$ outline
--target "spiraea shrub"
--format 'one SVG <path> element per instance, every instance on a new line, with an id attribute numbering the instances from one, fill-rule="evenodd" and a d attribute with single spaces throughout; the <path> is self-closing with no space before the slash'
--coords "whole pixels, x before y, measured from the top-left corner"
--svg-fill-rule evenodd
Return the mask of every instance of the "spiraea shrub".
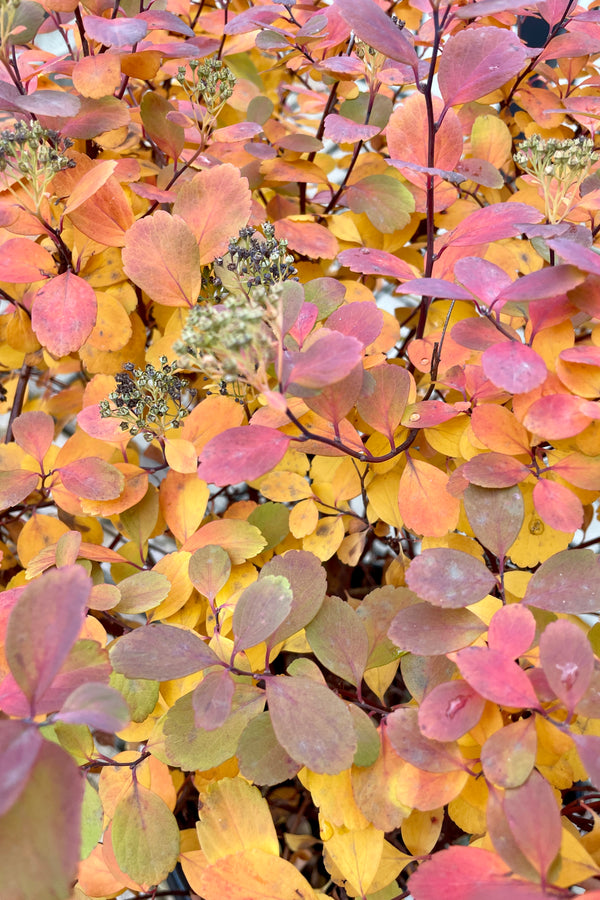
<path id="1" fill-rule="evenodd" d="M 0 408 L 6 428 L 0 462 L 0 900 L 189 897 L 204 900 L 537 900 L 600 895 L 600 522 L 600 257 L 595 244 L 600 228 L 600 3 L 569 0 L 296 0 L 0 0 Z"/>

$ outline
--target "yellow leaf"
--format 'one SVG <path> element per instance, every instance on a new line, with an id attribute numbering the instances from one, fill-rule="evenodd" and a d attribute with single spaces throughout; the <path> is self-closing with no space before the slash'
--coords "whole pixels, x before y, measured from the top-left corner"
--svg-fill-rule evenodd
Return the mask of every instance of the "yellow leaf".
<path id="1" fill-rule="evenodd" d="M 246 850 L 259 849 L 276 857 L 279 855 L 279 843 L 267 801 L 262 796 L 259 789 L 239 776 L 234 778 L 225 778 L 211 785 L 201 794 L 200 819 L 196 826 L 201 848 L 210 864 L 236 853 Z"/>
<path id="2" fill-rule="evenodd" d="M 304 768 L 299 772 L 298 777 L 304 786 L 310 791 L 313 802 L 320 810 L 319 816 L 336 828 L 343 827 L 349 829 L 364 829 L 370 824 L 355 802 L 352 792 L 351 770 L 345 770 L 336 775 L 319 774 Z"/>
<path id="3" fill-rule="evenodd" d="M 321 519 L 314 533 L 306 536 L 303 540 L 303 549 L 313 553 L 322 561 L 326 561 L 332 557 L 339 547 L 344 537 L 345 530 L 343 521 L 341 517 L 333 516 L 326 516 Z"/>
<path id="4" fill-rule="evenodd" d="M 188 574 L 188 567 L 191 553 L 181 550 L 166 555 L 153 567 L 153 571 L 159 572 L 167 577 L 171 583 L 171 590 L 165 599 L 151 613 L 150 620 L 155 621 L 171 615 L 181 608 L 192 594 L 193 586 Z"/>
<path id="5" fill-rule="evenodd" d="M 69 531 L 69 527 L 55 517 L 34 513 L 21 530 L 17 542 L 17 552 L 22 566 L 26 567 L 41 550 L 57 542 L 61 536 Z"/>
<path id="6" fill-rule="evenodd" d="M 97 313 L 96 322 L 86 342 L 88 346 L 100 351 L 117 351 L 122 349 L 130 340 L 132 333 L 132 327 L 129 315 L 117 298 L 112 293 L 102 292 L 96 292 L 97 306 Z"/>
<path id="7" fill-rule="evenodd" d="M 271 900 L 317 900 L 315 893 L 306 880 L 292 863 L 259 849 L 250 849 L 227 857 L 205 868 L 199 880 L 190 881 L 192 889 L 202 896 L 203 900 Z"/>
<path id="8" fill-rule="evenodd" d="M 196 474 L 198 466 L 198 459 L 196 450 L 193 443 L 184 439 L 175 440 L 171 439 L 165 439 L 165 458 L 171 469 L 182 474 Z"/>
<path id="9" fill-rule="evenodd" d="M 383 702 L 385 693 L 390 686 L 395 677 L 399 664 L 399 660 L 395 660 L 378 667 L 367 669 L 364 674 L 364 680 L 377 697 Z"/>
<path id="10" fill-rule="evenodd" d="M 415 809 L 408 818 L 403 822 L 401 827 L 402 839 L 408 850 L 415 856 L 422 856 L 428 854 L 436 844 L 441 830 L 444 812 L 443 808 L 423 812 Z"/>
<path id="11" fill-rule="evenodd" d="M 352 891 L 362 896 L 367 893 L 372 883 L 380 863 L 383 851 L 384 839 L 384 832 L 371 825 L 366 828 L 359 830 L 336 830 L 329 840 L 324 843 L 325 865 L 331 860 L 343 879 L 347 881 Z"/>
<path id="12" fill-rule="evenodd" d="M 600 868 L 581 843 L 579 833 L 575 834 L 568 827 L 572 824 L 568 822 L 562 829 L 562 838 L 559 858 L 560 862 L 560 868 L 557 877 L 552 879 L 552 883 L 559 887 L 567 887 L 584 881 L 589 878 L 596 878 L 600 873 Z"/>
<path id="13" fill-rule="evenodd" d="M 367 509 L 369 521 L 374 522 L 379 519 L 387 524 L 399 529 L 403 528 L 403 521 L 399 511 L 398 502 L 398 496 L 401 472 L 398 468 L 386 473 L 374 476 L 367 486 L 367 494 L 369 502 Z"/>
<path id="14" fill-rule="evenodd" d="M 312 497 L 312 490 L 307 480 L 298 473 L 277 470 L 268 474 L 258 482 L 258 488 L 261 494 L 268 499 L 277 502 L 292 502 Z"/>
<path id="15" fill-rule="evenodd" d="M 301 501 L 294 506 L 290 513 L 289 522 L 290 531 L 295 538 L 300 539 L 312 534 L 316 528 L 318 523 L 318 509 L 314 500 L 310 499 L 306 499 Z"/>
<path id="16" fill-rule="evenodd" d="M 175 471 L 169 471 L 160 484 L 159 493 L 160 509 L 168 527 L 178 541 L 184 542 L 191 538 L 202 521 L 210 495 L 210 491 L 206 483 L 194 473 L 185 475 Z"/>
<path id="17" fill-rule="evenodd" d="M 532 497 L 533 485 L 522 482 L 519 486 L 523 496 L 525 508 L 523 524 L 516 540 L 508 551 L 509 557 L 516 566 L 523 569 L 535 566 L 539 563 L 544 561 L 554 554 L 567 548 L 571 540 L 572 535 L 565 532 L 557 531 L 542 521 L 535 510 Z"/>
<path id="18" fill-rule="evenodd" d="M 477 118 L 473 124 L 471 135 L 471 154 L 475 157 L 486 160 L 497 168 L 503 168 L 508 161 L 512 161 L 512 137 L 506 124 L 499 117 L 492 115 L 484 115 Z"/>
<path id="19" fill-rule="evenodd" d="M 488 797 L 488 787 L 484 778 L 469 778 L 459 795 L 448 804 L 448 813 L 451 818 L 462 830 L 472 834 L 479 834 L 485 832 L 487 825 L 486 813 Z"/>
<path id="20" fill-rule="evenodd" d="M 132 790 L 117 804 L 112 824 L 112 842 L 117 864 L 129 876 L 139 882 L 158 884 L 170 873 L 176 864 L 179 851 L 179 829 L 174 816 L 162 799 L 156 794 L 135 782 Z"/>

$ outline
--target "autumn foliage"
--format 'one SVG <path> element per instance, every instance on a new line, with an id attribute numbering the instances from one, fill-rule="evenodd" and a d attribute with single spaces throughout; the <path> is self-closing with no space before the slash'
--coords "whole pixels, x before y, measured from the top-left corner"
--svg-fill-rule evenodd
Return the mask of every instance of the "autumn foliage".
<path id="1" fill-rule="evenodd" d="M 400 900 L 566 900 L 575 885 L 600 898 L 600 568 L 597 557 L 600 465 L 600 160 L 594 139 L 600 112 L 600 1 L 561 0 L 400 0 L 0 0 L 0 399 L 6 430 L 0 458 L 0 900 L 60 900 L 187 895 L 209 900 Z M 524 26 L 533 20 L 537 38 L 526 42 Z"/>

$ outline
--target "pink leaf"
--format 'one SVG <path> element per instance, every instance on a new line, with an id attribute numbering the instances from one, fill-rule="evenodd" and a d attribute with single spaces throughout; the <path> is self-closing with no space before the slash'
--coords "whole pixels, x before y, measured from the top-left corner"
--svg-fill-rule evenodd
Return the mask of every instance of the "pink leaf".
<path id="1" fill-rule="evenodd" d="M 565 620 L 557 620 L 547 625 L 540 638 L 540 662 L 550 686 L 556 695 L 565 704 L 570 718 L 575 707 L 585 694 L 591 682 L 594 670 L 594 655 L 589 641 L 584 631 L 572 622 Z"/>
<path id="2" fill-rule="evenodd" d="M 405 280 L 414 278 L 416 272 L 409 264 L 388 252 L 381 250 L 364 247 L 342 251 L 337 257 L 342 266 L 346 266 L 353 272 L 376 275 L 383 277 Z"/>
<path id="3" fill-rule="evenodd" d="M 39 701 L 50 686 L 70 651 L 82 627 L 92 584 L 90 578 L 81 567 L 74 565 L 50 572 L 28 585 L 13 609 L 8 624 L 6 640 L 6 657 L 12 674 L 29 701 L 34 715 Z"/>
<path id="4" fill-rule="evenodd" d="M 327 139 L 339 144 L 348 143 L 356 143 L 359 141 L 368 141 L 382 130 L 378 125 L 361 124 L 357 123 L 352 120 L 337 114 L 331 114 L 326 117 L 325 122 L 324 137 Z"/>
<path id="5" fill-rule="evenodd" d="M 402 423 L 409 428 L 427 428 L 436 426 L 452 419 L 459 415 L 462 410 L 457 409 L 452 405 L 443 401 L 437 400 L 426 400 L 417 402 L 406 407 L 402 419 Z"/>
<path id="6" fill-rule="evenodd" d="M 41 410 L 24 412 L 14 420 L 12 426 L 13 438 L 19 446 L 40 463 L 50 447 L 54 439 L 54 421 L 51 416 Z"/>
<path id="7" fill-rule="evenodd" d="M 509 339 L 497 329 L 489 319 L 485 318 L 468 318 L 461 320 L 454 325 L 451 330 L 451 336 L 454 341 L 460 345 L 475 350 L 485 350 L 489 347 L 502 342 L 506 342 Z"/>
<path id="8" fill-rule="evenodd" d="M 596 788 L 600 783 L 600 736 L 590 735 L 580 735 L 574 732 L 572 736 L 575 742 L 578 753 L 592 783 Z"/>
<path id="9" fill-rule="evenodd" d="M 591 273 L 596 275 L 600 275 L 600 256 L 594 250 L 566 238 L 556 237 L 546 241 L 547 245 L 553 250 L 567 263 L 583 271 Z"/>
<path id="10" fill-rule="evenodd" d="M 415 900 L 457 900 L 498 900 L 502 897 L 520 897 L 513 893 L 513 881 L 509 877 L 509 869 L 496 853 L 480 848 L 461 846 L 453 846 L 435 853 L 432 858 L 422 863 L 409 880 L 410 892 Z M 500 886 L 505 893 L 492 896 L 489 892 L 495 886 Z"/>
<path id="11" fill-rule="evenodd" d="M 395 645 L 402 649 L 421 656 L 435 656 L 463 648 L 471 643 L 486 630 L 486 625 L 473 613 L 466 609 L 440 609 L 424 602 L 414 604 L 398 612 L 392 622 L 388 632 L 389 637 Z"/>
<path id="12" fill-rule="evenodd" d="M 219 485 L 235 484 L 245 481 L 252 481 L 267 473 L 279 463 L 287 451 L 291 438 L 272 428 L 257 425 L 253 426 L 241 426 L 224 431 L 209 441 L 200 453 L 199 477 L 208 483 Z"/>
<path id="13" fill-rule="evenodd" d="M 533 490 L 533 498 L 535 509 L 545 523 L 556 530 L 571 533 L 582 527 L 584 516 L 583 506 L 580 499 L 567 487 L 563 485 L 540 477 Z"/>
<path id="14" fill-rule="evenodd" d="M 534 401 L 525 414 L 523 421 L 524 426 L 530 431 L 549 440 L 558 440 L 575 436 L 582 432 L 589 425 L 591 420 L 600 419 L 600 406 L 591 402 L 570 394 L 550 394 L 540 397 Z"/>
<path id="15" fill-rule="evenodd" d="M 354 406 L 360 394 L 364 377 L 364 370 L 361 363 L 358 363 L 346 377 L 334 384 L 325 386 L 317 395 L 305 398 L 306 405 L 323 418 L 337 425 L 341 422 Z"/>
<path id="16" fill-rule="evenodd" d="M 55 357 L 60 358 L 80 349 L 90 334 L 96 321 L 97 305 L 95 292 L 88 282 L 68 271 L 51 279 L 36 292 L 33 302 L 32 313 L 32 327 L 41 344 Z"/>
<path id="17" fill-rule="evenodd" d="M 110 645 L 110 658 L 114 670 L 128 677 L 163 681 L 186 677 L 220 662 L 213 650 L 194 632 L 184 629 L 162 624 L 147 624 L 125 635 Z"/>
<path id="18" fill-rule="evenodd" d="M 467 290 L 454 283 L 438 278 L 417 278 L 406 282 L 401 286 L 395 289 L 394 293 L 401 294 L 414 294 L 422 296 L 437 297 L 458 300 L 473 300 L 473 295 Z"/>
<path id="19" fill-rule="evenodd" d="M 367 44 L 379 51 L 389 58 L 416 68 L 418 63 L 418 59 L 415 50 L 405 32 L 395 25 L 379 6 L 372 0 L 336 0 L 336 6 L 354 33 Z"/>
<path id="20" fill-rule="evenodd" d="M 508 824 L 519 849 L 545 881 L 549 869 L 560 849 L 562 832 L 561 819 L 553 788 L 535 769 L 524 784 L 514 789 L 506 789 L 504 796 L 504 810 Z"/>
<path id="21" fill-rule="evenodd" d="M 452 741 L 462 736 L 477 725 L 483 712 L 486 702 L 468 683 L 462 680 L 454 680 L 437 685 L 427 693 L 419 708 L 419 726 L 422 734 L 431 739 L 439 741 Z"/>
<path id="22" fill-rule="evenodd" d="M 586 277 L 572 265 L 559 265 L 542 269 L 519 278 L 499 293 L 498 301 L 504 303 L 512 301 L 525 301 L 545 299 L 555 297 L 577 287 Z"/>
<path id="23" fill-rule="evenodd" d="M 520 489 L 516 487 L 501 489 L 487 489 L 471 484 L 464 493 L 463 499 L 466 515 L 477 540 L 499 558 L 503 559 L 519 534 L 524 518 L 524 501 Z"/>
<path id="24" fill-rule="evenodd" d="M 405 409 L 411 388 L 412 380 L 408 370 L 400 366 L 387 363 L 369 370 L 364 379 L 361 394 L 357 403 L 358 412 L 364 421 L 371 427 L 383 433 L 392 443 L 394 432 L 399 424 Z"/>
<path id="25" fill-rule="evenodd" d="M 513 457 L 493 451 L 476 455 L 461 467 L 460 471 L 470 483 L 487 488 L 505 488 L 513 486 L 526 479 L 532 473 L 525 465 Z"/>
<path id="26" fill-rule="evenodd" d="M 121 17 L 108 19 L 101 16 L 89 15 L 83 17 L 83 22 L 87 35 L 99 43 L 107 46 L 118 47 L 128 46 L 141 41 L 148 31 L 148 23 L 141 18 Z"/>
<path id="27" fill-rule="evenodd" d="M 119 497 L 124 487 L 125 481 L 123 474 L 113 466 L 101 458 L 93 457 L 87 457 L 81 459 L 77 459 L 60 468 L 60 477 L 65 488 L 80 497 L 95 500 L 110 500 Z"/>
<path id="28" fill-rule="evenodd" d="M 444 608 L 458 608 L 468 606 L 481 600 L 492 590 L 496 583 L 494 576 L 480 560 L 462 551 L 445 548 L 431 548 L 425 550 L 411 562 L 406 575 L 406 582 L 409 588 L 421 598 L 436 606 Z"/>
<path id="29" fill-rule="evenodd" d="M 26 786 L 28 778 L 36 760 L 40 747 L 44 742 L 38 729 L 34 726 L 14 720 L 1 720 L 0 725 L 0 816 L 5 814 L 15 803 Z"/>
<path id="30" fill-rule="evenodd" d="M 523 602 L 528 605 L 558 613 L 595 613 L 600 607 L 600 566 L 596 554 L 588 549 L 568 549 L 555 554 L 543 562 L 529 581 Z"/>
<path id="31" fill-rule="evenodd" d="M 536 623 L 534 616 L 527 608 L 519 604 L 510 604 L 499 609 L 492 618 L 489 626 L 487 639 L 488 645 L 492 650 L 502 653 L 511 659 L 515 659 L 525 653 L 531 645 L 535 637 Z"/>
<path id="32" fill-rule="evenodd" d="M 284 381 L 287 390 L 302 391 L 303 389 L 316 390 L 330 384 L 334 384 L 347 376 L 362 359 L 362 344 L 357 338 L 344 335 L 323 327 L 316 332 L 313 339 L 300 351 L 288 351 L 285 358 Z"/>
<path id="33" fill-rule="evenodd" d="M 0 471 L 0 510 L 8 509 L 18 504 L 26 498 L 36 487 L 39 480 L 39 476 L 36 472 L 26 471 L 11 470 L 9 471 Z"/>
<path id="34" fill-rule="evenodd" d="M 375 341 L 381 332 L 383 325 L 383 313 L 374 302 L 354 302 L 343 305 L 333 312 L 327 319 L 327 328 L 333 331 L 356 338 L 365 348 Z"/>
<path id="35" fill-rule="evenodd" d="M 105 684 L 94 682 L 88 682 L 80 685 L 70 694 L 57 714 L 59 720 L 66 723 L 83 724 L 95 729 L 111 733 L 119 731 L 125 727 L 130 721 L 129 707 L 124 698 L 117 690 Z"/>
<path id="36" fill-rule="evenodd" d="M 424 737 L 419 729 L 418 710 L 410 708 L 399 708 L 387 716 L 385 725 L 390 742 L 398 756 L 423 771 L 438 773 L 454 771 L 463 767 L 464 763 L 457 745 L 451 742 L 442 742 Z"/>
<path id="37" fill-rule="evenodd" d="M 56 264 L 51 254 L 44 248 L 27 238 L 18 237 L 9 239 L 0 246 L 0 281 L 17 284 L 36 282 L 53 274 L 56 270 Z"/>
<path id="38" fill-rule="evenodd" d="M 445 44 L 438 72 L 439 85 L 444 100 L 447 106 L 461 104 L 478 99 L 502 86 L 519 72 L 527 59 L 526 49 L 517 35 L 503 28 L 491 27 L 473 27 L 452 35 Z"/>
<path id="39" fill-rule="evenodd" d="M 194 689 L 192 701 L 194 712 L 194 721 L 197 728 L 207 731 L 212 731 L 220 727 L 227 719 L 231 711 L 235 685 L 229 672 L 224 669 L 208 671 L 198 686 Z"/>
<path id="40" fill-rule="evenodd" d="M 500 292 L 505 289 L 512 283 L 508 274 L 498 266 L 488 260 L 477 257 L 465 257 L 456 261 L 454 268 L 454 275 L 457 281 L 464 285 L 468 290 L 482 301 L 486 306 L 491 307 Z"/>
<path id="41" fill-rule="evenodd" d="M 513 394 L 526 393 L 541 385 L 547 377 L 547 368 L 542 358 L 528 346 L 517 341 L 509 341 L 495 344 L 484 351 L 481 362 L 485 376 L 496 385 L 504 390 Z"/>
<path id="42" fill-rule="evenodd" d="M 464 218 L 461 222 L 445 239 L 444 245 L 463 246 L 470 246 L 505 239 L 520 234 L 525 224 L 538 223 L 543 219 L 543 213 L 526 204 L 518 202 L 492 204 L 482 209 L 478 209 Z M 506 32 L 502 28 L 502 35 Z"/>
<path id="43" fill-rule="evenodd" d="M 480 695 L 502 706 L 521 708 L 539 708 L 537 697 L 525 672 L 512 660 L 501 652 L 483 647 L 469 647 L 457 652 L 455 659 L 462 676 Z"/>

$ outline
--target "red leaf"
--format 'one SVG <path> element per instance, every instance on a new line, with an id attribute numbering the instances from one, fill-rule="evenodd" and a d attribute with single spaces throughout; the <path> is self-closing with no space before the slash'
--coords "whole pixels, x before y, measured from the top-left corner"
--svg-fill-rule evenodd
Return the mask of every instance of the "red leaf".
<path id="1" fill-rule="evenodd" d="M 378 275 L 384 277 L 404 280 L 414 278 L 415 270 L 409 264 L 390 253 L 385 251 L 363 247 L 342 251 L 337 257 L 341 265 L 348 267 L 351 271 L 366 274 Z"/>
<path id="2" fill-rule="evenodd" d="M 417 278 L 406 282 L 401 286 L 395 289 L 395 294 L 413 294 L 421 296 L 438 297 L 449 299 L 473 301 L 473 296 L 471 292 L 452 282 L 439 278 Z"/>
<path id="3" fill-rule="evenodd" d="M 582 527 L 584 516 L 583 506 L 579 498 L 567 487 L 540 477 L 533 490 L 533 499 L 535 508 L 544 522 L 556 530 L 571 533 Z"/>
<path id="4" fill-rule="evenodd" d="M 517 35 L 503 28 L 489 27 L 472 27 L 451 36 L 446 42 L 440 63 L 438 74 L 440 90 L 447 106 L 461 104 L 476 100 L 502 86 L 519 72 L 527 59 L 526 49 Z"/>
<path id="5" fill-rule="evenodd" d="M 549 394 L 536 399 L 524 415 L 523 424 L 530 431 L 549 440 L 559 440 L 575 436 L 582 432 L 592 421 L 600 418 L 600 408 L 595 404 L 591 402 L 570 394 Z"/>
<path id="6" fill-rule="evenodd" d="M 60 468 L 60 477 L 65 488 L 80 497 L 95 500 L 110 500 L 119 497 L 124 487 L 125 481 L 123 474 L 113 466 L 101 458 L 93 457 L 87 457 L 81 459 L 77 459 Z"/>
<path id="7" fill-rule="evenodd" d="M 519 849 L 545 881 L 549 869 L 560 849 L 562 835 L 561 818 L 552 787 L 535 769 L 524 784 L 514 789 L 506 789 L 504 796 L 504 811 L 510 828 Z"/>
<path id="8" fill-rule="evenodd" d="M 432 858 L 422 863 L 409 880 L 409 889 L 414 900 L 456 900 L 500 900 L 501 895 L 497 894 L 493 899 L 489 892 L 492 887 L 500 885 L 505 892 L 504 898 L 518 896 L 513 893 L 513 880 L 509 878 L 509 869 L 497 854 L 481 848 L 461 846 L 453 846 L 435 853 Z"/>
<path id="9" fill-rule="evenodd" d="M 60 358 L 80 349 L 90 334 L 96 321 L 97 305 L 95 292 L 88 282 L 68 271 L 51 279 L 36 292 L 33 302 L 32 313 L 32 327 L 41 344 L 55 357 Z"/>
<path id="10" fill-rule="evenodd" d="M 486 377 L 496 385 L 511 394 L 527 393 L 540 385 L 545 381 L 547 374 L 546 364 L 540 356 L 528 346 L 517 341 L 510 341 L 495 344 L 484 351 L 481 362 Z"/>
<path id="11" fill-rule="evenodd" d="M 585 277 L 578 269 L 570 265 L 559 265 L 548 267 L 521 277 L 502 290 L 498 296 L 498 301 L 504 303 L 512 301 L 525 301 L 545 299 L 555 297 L 568 291 L 581 284 Z"/>
<path id="12" fill-rule="evenodd" d="M 464 285 L 468 290 L 482 301 L 487 307 L 491 307 L 498 295 L 512 283 L 508 274 L 501 268 L 488 260 L 477 257 L 465 257 L 456 261 L 454 268 L 454 275 L 457 281 Z"/>
<path id="13" fill-rule="evenodd" d="M 523 225 L 540 222 L 543 218 L 543 214 L 527 204 L 516 202 L 493 204 L 475 211 L 464 218 L 461 222 L 444 240 L 445 247 L 451 244 L 455 247 L 483 244 L 516 236 L 521 233 Z"/>
<path id="14" fill-rule="evenodd" d="M 425 602 L 417 603 L 402 610 L 394 617 L 388 632 L 389 637 L 395 645 L 402 649 L 421 656 L 435 656 L 463 648 L 470 644 L 486 630 L 486 626 L 477 616 L 467 609 L 439 609 Z"/>
<path id="15" fill-rule="evenodd" d="M 600 605 L 600 567 L 597 557 L 592 550 L 585 549 L 568 549 L 555 554 L 543 562 L 529 581 L 523 602 L 528 605 L 558 613 L 596 613 Z"/>
<path id="16" fill-rule="evenodd" d="M 539 708 L 537 697 L 525 672 L 509 657 L 499 651 L 481 647 L 469 647 L 457 652 L 455 659 L 462 676 L 480 695 L 502 706 L 521 708 Z"/>
<path id="17" fill-rule="evenodd" d="M 409 428 L 425 428 L 434 427 L 456 417 L 463 411 L 448 403 L 438 400 L 428 400 L 426 401 L 420 401 L 409 405 L 405 410 L 403 417 L 403 424 Z M 467 410 L 469 406 L 467 403 Z"/>
<path id="18" fill-rule="evenodd" d="M 287 451 L 291 438 L 272 428 L 258 425 L 236 427 L 220 433 L 207 443 L 200 454 L 199 477 L 208 483 L 220 485 L 235 484 L 245 481 L 252 481 L 274 468 L 281 460 Z"/>
<path id="19" fill-rule="evenodd" d="M 406 368 L 389 363 L 371 369 L 366 373 L 357 406 L 359 414 L 366 424 L 385 435 L 392 445 L 394 432 L 399 424 L 405 409 L 412 385 L 412 379 Z"/>
<path id="20" fill-rule="evenodd" d="M 91 580 L 81 567 L 74 565 L 50 572 L 28 585 L 13 609 L 8 624 L 6 639 L 6 657 L 13 676 L 30 703 L 34 715 L 39 701 L 50 686 L 75 642 L 83 624 L 92 584 Z"/>
<path id="21" fill-rule="evenodd" d="M 585 694 L 591 682 L 594 670 L 594 655 L 589 641 L 585 633 L 575 624 L 566 620 L 557 620 L 547 625 L 540 638 L 540 662 L 550 686 L 558 698 L 565 704 L 570 718 L 575 707 Z"/>
<path id="22" fill-rule="evenodd" d="M 477 725 L 487 702 L 464 680 L 454 680 L 437 685 L 426 695 L 419 708 L 418 716 L 420 731 L 428 738 L 439 741 L 452 741 L 462 736 Z"/>
<path id="23" fill-rule="evenodd" d="M 148 23 L 141 18 L 121 17 L 108 19 L 101 16 L 87 15 L 82 17 L 85 30 L 88 36 L 98 43 L 113 47 L 124 47 L 141 41 L 148 32 Z"/>
<path id="24" fill-rule="evenodd" d="M 415 50 L 405 32 L 398 28 L 377 4 L 372 0 L 336 0 L 336 6 L 354 33 L 368 45 L 378 50 L 387 57 L 410 66 L 416 69 L 418 60 Z"/>
<path id="25" fill-rule="evenodd" d="M 128 230 L 122 255 L 124 271 L 132 281 L 144 290 L 152 300 L 164 306 L 191 307 L 196 303 L 201 287 L 200 257 L 195 237 L 187 223 L 177 215 L 172 216 L 162 210 L 158 210 L 150 217 L 140 219 Z"/>
<path id="26" fill-rule="evenodd" d="M 444 608 L 458 608 L 468 606 L 481 600 L 492 590 L 496 583 L 495 578 L 480 560 L 462 551 L 445 548 L 431 548 L 425 550 L 411 562 L 406 575 L 406 582 L 409 588 L 421 598 L 436 606 Z"/>
<path id="27" fill-rule="evenodd" d="M 329 114 L 325 120 L 324 138 L 339 144 L 348 143 L 355 143 L 359 141 L 368 141 L 382 130 L 377 125 L 361 124 L 357 123 L 352 120 L 337 114 Z"/>
<path id="28" fill-rule="evenodd" d="M 493 324 L 489 319 L 483 318 L 468 318 L 461 320 L 454 325 L 451 330 L 451 336 L 453 340 L 461 346 L 476 350 L 484 350 L 494 345 L 508 340 Z"/>
<path id="29" fill-rule="evenodd" d="M 16 284 L 36 282 L 55 274 L 56 264 L 53 257 L 47 250 L 28 238 L 19 237 L 7 240 L 0 247 L 0 281 Z"/>
<path id="30" fill-rule="evenodd" d="M 489 648 L 503 654 L 510 658 L 515 659 L 525 653 L 531 645 L 535 637 L 536 623 L 534 616 L 527 608 L 519 604 L 510 604 L 499 609 L 492 618 L 489 626 L 487 640 Z"/>
<path id="31" fill-rule="evenodd" d="M 211 262 L 226 251 L 230 239 L 236 236 L 239 230 L 247 225 L 251 207 L 251 195 L 247 179 L 242 175 L 237 167 L 227 163 L 210 169 L 206 169 L 196 175 L 179 190 L 173 208 L 173 213 L 185 221 L 193 233 L 198 244 L 201 265 Z"/>
<path id="32" fill-rule="evenodd" d="M 165 624 L 147 624 L 123 636 L 110 645 L 110 658 L 114 670 L 128 677 L 164 681 L 185 677 L 221 662 L 215 653 L 195 632 Z"/>
<path id="33" fill-rule="evenodd" d="M 44 742 L 38 729 L 34 726 L 14 720 L 1 720 L 0 725 L 0 816 L 4 815 L 15 803 L 24 789 L 37 757 L 40 747 Z"/>
<path id="34" fill-rule="evenodd" d="M 383 313 L 374 302 L 352 302 L 341 306 L 330 315 L 327 320 L 327 328 L 333 331 L 356 338 L 361 344 L 364 349 L 374 342 L 380 334 L 383 327 Z"/>
<path id="35" fill-rule="evenodd" d="M 194 712 L 194 721 L 197 728 L 209 731 L 219 728 L 227 719 L 231 711 L 235 685 L 229 672 L 225 668 L 220 670 L 207 672 L 198 686 L 194 689 L 192 701 Z"/>
<path id="36" fill-rule="evenodd" d="M 460 471 L 469 482 L 485 488 L 508 488 L 526 479 L 532 473 L 525 465 L 513 457 L 492 451 L 475 456 L 461 467 Z"/>
<path id="37" fill-rule="evenodd" d="M 600 258 L 595 251 L 576 242 L 565 238 L 552 238 L 546 241 L 548 246 L 558 254 L 565 262 L 582 270 L 596 275 L 600 275 Z"/>

